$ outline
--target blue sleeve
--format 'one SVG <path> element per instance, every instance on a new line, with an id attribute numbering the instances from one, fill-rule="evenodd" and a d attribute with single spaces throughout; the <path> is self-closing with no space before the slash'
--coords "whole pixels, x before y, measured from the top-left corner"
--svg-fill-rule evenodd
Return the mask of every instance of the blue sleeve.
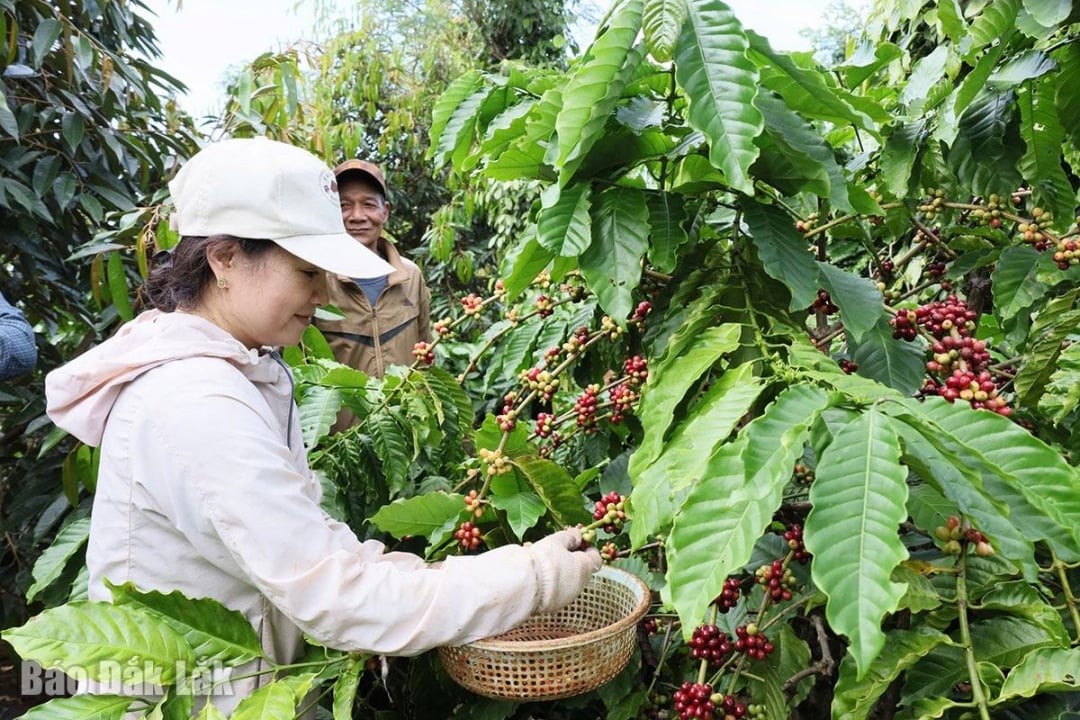
<path id="1" fill-rule="evenodd" d="M 7 380 L 31 371 L 38 360 L 34 331 L 21 311 L 12 305 L 0 293 L 0 380 Z"/>

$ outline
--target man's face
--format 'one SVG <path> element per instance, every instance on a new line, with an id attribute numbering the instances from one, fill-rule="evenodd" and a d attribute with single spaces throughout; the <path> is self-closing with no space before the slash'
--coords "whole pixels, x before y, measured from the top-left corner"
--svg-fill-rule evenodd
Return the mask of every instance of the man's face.
<path id="1" fill-rule="evenodd" d="M 389 205 L 375 185 L 362 180 L 346 177 L 343 181 L 339 181 L 339 193 L 341 213 L 347 232 L 369 249 L 375 251 L 377 242 L 382 233 L 382 229 L 389 216 Z"/>

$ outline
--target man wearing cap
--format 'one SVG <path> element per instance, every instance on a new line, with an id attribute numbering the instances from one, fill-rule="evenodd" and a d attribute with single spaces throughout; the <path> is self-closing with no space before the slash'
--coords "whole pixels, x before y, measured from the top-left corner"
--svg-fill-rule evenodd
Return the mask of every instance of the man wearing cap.
<path id="1" fill-rule="evenodd" d="M 393 269 L 389 276 L 366 279 L 332 275 L 328 278 L 329 302 L 343 312 L 343 319 L 319 319 L 316 324 L 328 340 L 338 361 L 373 376 L 382 377 L 390 364 L 410 365 L 414 361 L 413 350 L 418 341 L 431 342 L 430 319 L 430 292 L 417 265 L 400 255 L 395 246 L 381 234 L 390 213 L 387 188 L 382 172 L 375 164 L 351 158 L 335 168 L 342 218 L 347 231 L 354 239 L 386 260 Z M 338 430 L 343 425 L 339 417 Z"/>

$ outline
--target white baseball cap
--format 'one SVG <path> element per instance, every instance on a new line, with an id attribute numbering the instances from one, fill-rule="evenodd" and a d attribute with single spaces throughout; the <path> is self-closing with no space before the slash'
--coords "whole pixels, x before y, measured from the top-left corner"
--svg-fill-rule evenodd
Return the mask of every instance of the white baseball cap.
<path id="1" fill-rule="evenodd" d="M 394 268 L 346 232 L 341 215 L 337 184 L 333 171 L 317 157 L 299 147 L 260 137 L 247 139 L 227 139 L 210 144 L 191 157 L 168 185 L 175 207 L 171 225 L 183 237 L 225 234 L 240 238 L 269 240 L 294 255 L 332 273 L 355 278 L 372 278 L 390 274 Z"/>

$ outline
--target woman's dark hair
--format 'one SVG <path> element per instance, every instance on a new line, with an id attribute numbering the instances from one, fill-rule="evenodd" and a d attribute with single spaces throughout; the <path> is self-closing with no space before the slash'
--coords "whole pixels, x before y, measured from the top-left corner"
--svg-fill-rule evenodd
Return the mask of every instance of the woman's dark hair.
<path id="1" fill-rule="evenodd" d="M 151 269 L 140 293 L 141 304 L 147 303 L 164 312 L 172 312 L 178 309 L 188 309 L 195 306 L 205 288 L 216 280 L 207 259 L 207 247 L 211 241 L 227 240 L 236 242 L 243 255 L 253 259 L 264 255 L 276 246 L 270 241 L 240 238 L 228 235 L 214 235 L 206 237 L 183 236 L 179 243 L 169 251 L 160 251 L 154 255 Z"/>

